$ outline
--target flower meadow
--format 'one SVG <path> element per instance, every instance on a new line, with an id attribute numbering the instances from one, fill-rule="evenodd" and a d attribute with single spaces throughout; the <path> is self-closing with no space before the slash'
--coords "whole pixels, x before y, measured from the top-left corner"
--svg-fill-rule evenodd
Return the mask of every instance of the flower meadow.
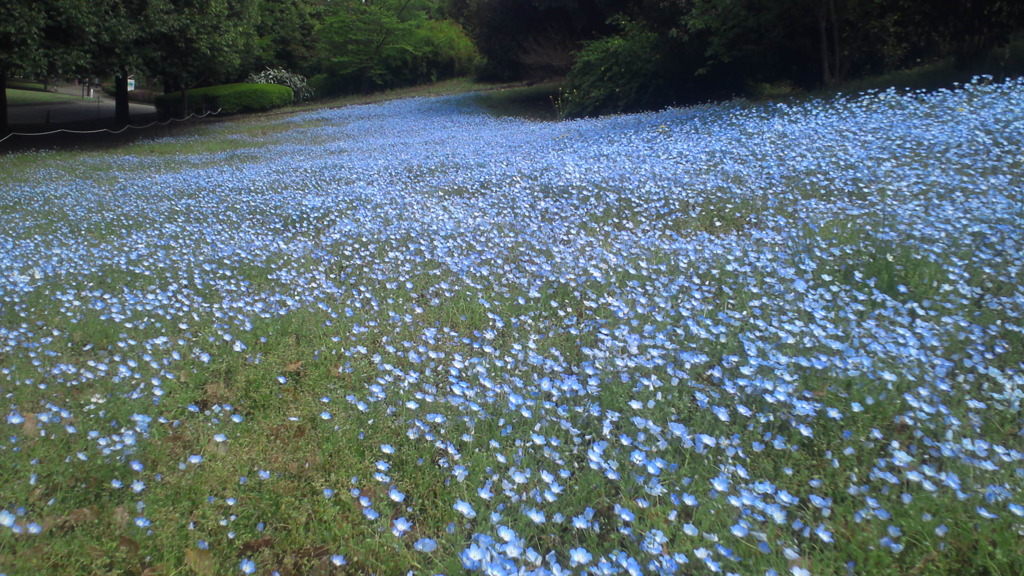
<path id="1" fill-rule="evenodd" d="M 982 80 L 930 93 L 889 90 L 823 100 L 724 103 L 586 120 L 542 122 L 488 115 L 471 95 L 412 99 L 212 125 L 108 152 L 71 151 L 6 156 L 0 176 L 0 573 L 9 574 L 792 574 L 1019 574 L 1024 568 L 1024 333 L 1024 80 Z"/>

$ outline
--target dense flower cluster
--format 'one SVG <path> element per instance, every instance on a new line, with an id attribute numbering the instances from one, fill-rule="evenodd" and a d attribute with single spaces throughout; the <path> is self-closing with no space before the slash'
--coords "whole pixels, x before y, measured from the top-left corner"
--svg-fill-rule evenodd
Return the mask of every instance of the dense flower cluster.
<path id="1" fill-rule="evenodd" d="M 68 468 L 97 460 L 125 465 L 110 487 L 137 493 L 139 530 L 178 530 L 152 520 L 144 498 L 158 481 L 135 456 L 153 434 L 192 419 L 211 421 L 225 446 L 252 419 L 237 406 L 174 405 L 180 374 L 236 355 L 260 363 L 266 323 L 302 313 L 317 313 L 335 346 L 316 355 L 358 379 L 360 385 L 324 397 L 309 416 L 325 425 L 370 430 L 385 417 L 402 429 L 395 442 L 364 447 L 371 459 L 348 486 L 310 486 L 308 498 L 352 499 L 380 535 L 424 556 L 457 555 L 464 569 L 491 574 L 807 573 L 852 570 L 872 553 L 896 558 L 909 547 L 941 550 L 952 525 L 1015 536 L 1024 528 L 1021 404 L 1024 399 L 1024 155 L 1024 81 L 1012 81 L 927 93 L 882 92 L 835 100 L 761 104 L 737 102 L 556 124 L 486 116 L 468 96 L 410 100 L 308 113 L 281 121 L 292 127 L 270 145 L 209 154 L 94 159 L 75 180 L 56 169 L 0 188 L 0 385 L 6 412 L 0 457 L 19 471 L 4 482 L 35 482 L 27 436 L 71 437 Z M 406 474 L 393 468 L 403 455 L 439 471 L 452 490 L 448 525 L 427 525 Z M 40 532 L 39 508 L 3 497 L 0 526 L 16 533 Z M 862 556 L 817 554 L 840 542 L 863 542 Z M 274 482 L 270 463 L 242 483 Z M 181 468 L 203 466 L 209 451 L 182 458 Z M 339 566 L 360 553 L 349 548 L 332 559 Z M 234 565 L 250 574 L 259 567 L 247 556 Z M 284 371 L 266 387 L 280 386 L 293 377 Z"/>

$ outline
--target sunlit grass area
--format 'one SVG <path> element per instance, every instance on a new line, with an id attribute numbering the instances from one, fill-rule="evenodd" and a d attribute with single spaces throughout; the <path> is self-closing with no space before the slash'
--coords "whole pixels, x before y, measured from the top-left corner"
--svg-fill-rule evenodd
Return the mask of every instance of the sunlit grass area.
<path id="1" fill-rule="evenodd" d="M 1015 575 L 1024 571 L 1024 435 L 1024 319 L 1024 83 L 1015 80 L 933 92 L 880 91 L 829 101 L 735 102 L 571 122 L 540 122 L 494 115 L 474 95 L 432 96 L 205 124 L 182 136 L 137 142 L 117 150 L 23 153 L 0 158 L 0 428 L 0 572 L 8 574 L 694 574 Z"/>
<path id="2" fill-rule="evenodd" d="M 9 89 L 7 91 L 7 99 L 9 105 L 20 105 L 43 104 L 66 102 L 71 102 L 79 99 L 73 96 L 68 95 L 36 90 Z"/>

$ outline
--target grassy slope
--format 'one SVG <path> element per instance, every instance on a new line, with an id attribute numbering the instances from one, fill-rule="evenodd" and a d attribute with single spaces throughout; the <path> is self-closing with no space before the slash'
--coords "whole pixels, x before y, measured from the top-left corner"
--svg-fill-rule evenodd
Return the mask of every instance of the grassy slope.
<path id="1" fill-rule="evenodd" d="M 255 558 L 286 573 L 341 573 L 325 543 L 346 543 L 349 569 L 398 574 L 418 564 L 459 573 L 454 556 L 465 544 L 462 518 L 451 510 L 456 497 L 469 498 L 458 484 L 438 489 L 452 475 L 440 465 L 450 458 L 443 450 L 402 451 L 408 440 L 400 419 L 373 404 L 367 415 L 342 401 L 347 394 L 364 394 L 378 367 L 366 357 L 354 359 L 344 372 L 337 367 L 350 361 L 316 353 L 339 348 L 333 337 L 371 319 L 387 325 L 388 315 L 365 313 L 346 321 L 341 308 L 306 311 L 256 322 L 245 338 L 267 338 L 253 349 L 263 360 L 256 364 L 230 351 L 230 343 L 210 344 L 215 356 L 209 364 L 186 358 L 167 367 L 176 379 L 167 386 L 163 416 L 182 425 L 152 424 L 152 437 L 134 457 L 146 463 L 144 472 L 134 473 L 122 462 L 78 461 L 73 455 L 96 449 L 91 441 L 58 431 L 42 437 L 38 430 L 59 427 L 39 421 L 41 392 L 25 386 L 13 392 L 30 419 L 14 428 L 24 450 L 39 456 L 37 464 L 4 452 L 16 466 L 17 483 L 5 496 L 13 502 L 30 502 L 33 515 L 44 518 L 45 539 L 0 537 L 0 570 L 9 565 L 42 573 L 140 573 L 149 568 L 171 572 L 182 567 L 200 575 L 238 573 L 238 558 Z M 260 156 L 246 156 L 304 126 L 265 122 L 266 117 L 252 117 L 218 126 L 197 128 L 185 155 L 180 141 L 148 141 L 111 154 L 67 152 L 12 157 L 0 185 L 11 189 L 33 180 L 36 174 L 73 166 L 76 179 L 82 164 L 95 170 L 84 177 L 116 211 L 118 183 L 161 173 L 173 175 L 201 165 L 201 156 L 225 154 L 209 164 L 237 163 L 240 167 Z M 53 309 L 56 294 L 37 294 L 38 300 L 24 299 L 18 311 L 6 310 L 3 326 L 11 329 L 26 317 L 43 320 L 60 333 L 45 345 L 73 365 L 106 360 L 91 349 L 118 349 L 163 333 L 143 314 L 136 328 L 123 329 L 90 312 L 75 318 Z M 979 575 L 1019 566 L 1020 539 L 999 533 L 998 547 L 975 536 L 970 507 L 951 502 L 956 518 L 949 540 L 952 552 L 940 555 L 924 549 L 931 526 L 923 522 L 908 529 L 911 549 L 901 567 L 909 574 L 952 574 L 973 566 Z M 388 543 L 346 492 L 350 476 L 372 476 L 385 458 L 417 514 L 411 539 L 442 534 L 448 522 L 460 523 L 458 535 L 438 537 L 442 548 L 430 557 Z M 452 295 L 430 310 L 424 324 L 439 323 L 467 335 L 488 324 L 490 314 L 539 318 L 555 314 L 544 301 L 525 308 L 495 293 L 485 295 L 500 306 L 491 309 L 464 295 Z M 811 444 L 811 449 L 792 456 L 795 471 L 781 475 L 770 458 L 757 458 L 749 471 L 756 477 L 771 477 L 794 492 L 821 476 L 841 494 L 848 478 L 826 467 L 828 446 Z M 701 216 L 674 224 L 680 233 L 741 232 L 759 207 L 741 205 L 732 212 L 709 203 Z M 864 256 L 873 276 L 887 278 L 892 286 L 938 275 L 913 255 L 897 254 L 894 261 Z M 123 285 L 143 291 L 160 280 L 123 269 L 69 280 L 81 291 L 103 290 L 116 294 Z M 616 521 L 612 506 L 623 498 L 611 484 L 587 486 L 572 504 L 593 505 L 606 526 Z M 587 315 L 585 302 L 615 288 L 610 286 L 551 286 L 550 299 L 568 304 L 573 314 Z M 107 392 L 103 418 L 84 411 L 73 422 L 83 430 L 111 421 L 131 422 L 134 406 Z M 743 431 L 742 425 L 717 423 L 688 398 L 658 409 L 678 413 L 727 437 Z M 613 531 L 575 536 L 537 530 L 530 541 L 596 548 L 620 537 Z M 894 407 L 873 423 L 846 424 L 854 437 L 869 437 L 877 427 L 886 438 L 909 439 Z M 256 290 L 283 289 L 272 262 L 242 266 L 232 271 Z M 389 497 L 387 482 L 360 486 L 382 514 L 385 537 L 389 520 L 409 514 Z M 837 246 L 857 246 L 864 223 L 828 222 L 819 239 Z M 868 548 L 878 542 L 860 526 L 840 523 L 835 535 L 849 548 Z M 81 231 L 96 245 L 145 225 L 141 220 Z M 382 282 L 374 287 L 376 299 L 414 307 L 418 296 Z M 752 293 L 709 304 L 708 316 L 755 305 Z M 841 573 L 841 554 L 821 544 L 813 561 Z M 37 232 L 43 237 L 75 222 L 43 212 Z M 706 507 L 679 520 L 729 530 Z M 614 210 L 594 216 L 602 226 L 632 228 L 635 223 Z M 219 320 L 208 316 L 181 330 L 197 335 L 217 334 Z M 705 481 L 717 473 L 694 456 L 684 472 Z M 457 410 L 431 405 L 452 420 L 451 438 L 468 431 Z M 919 496 L 913 505 L 916 514 L 944 511 L 947 504 Z M 28 358 L 4 359 L 22 380 L 36 373 Z M 444 343 L 446 354 L 479 355 L 473 345 L 452 339 Z M 655 507 L 640 513 L 635 525 L 657 526 L 655 516 L 665 504 L 652 498 Z M 600 401 L 628 413 L 628 395 L 609 391 Z M 301 220 L 302 213 L 286 223 L 291 229 L 315 235 L 316 219 Z M 465 462 L 477 476 L 492 463 L 482 454 L 467 454 Z M 572 338 L 544 343 L 568 355 L 581 353 Z M 881 570 L 892 567 L 889 552 L 864 553 Z M 836 383 L 823 378 L 810 382 L 822 396 L 835 393 Z M 68 388 L 61 401 L 88 405 L 84 391 Z M 838 497 L 834 517 L 853 516 L 854 504 Z M 498 437 L 497 424 L 484 421 L 473 433 Z M 864 476 L 874 463 L 870 455 L 841 457 L 864 466 Z M 719 355 L 738 352 L 738 338 L 715 349 Z M 139 496 L 128 493 L 132 477 L 147 481 Z M 1015 442 L 1009 422 L 995 433 L 1006 442 Z M 389 335 L 395 343 L 419 336 L 411 330 Z M 122 154 L 141 163 L 133 169 L 118 168 Z M 196 531 L 166 531 L 161 526 L 194 524 Z M 141 516 L 155 523 L 153 534 L 134 522 Z M 800 518 L 822 520 L 808 503 Z M 401 448 L 393 458 L 380 451 L 381 444 Z M 376 279 L 360 275 L 349 279 L 353 286 Z M 245 414 L 245 425 L 230 422 L 231 413 Z M 198 546 L 200 538 L 213 542 L 213 553 Z M 31 473 L 39 476 L 38 489 L 24 481 Z M 631 217 L 649 225 L 640 206 Z M 119 492 L 108 488 L 113 479 L 125 482 Z M 546 463 L 536 459 L 523 464 L 537 470 Z M 272 470 L 273 481 L 261 481 L 262 470 Z M 405 360 L 391 356 L 388 361 L 410 369 Z M 529 433 L 506 441 L 530 443 Z M 339 491 L 330 498 L 322 496 L 325 487 Z M 228 433 L 229 442 L 217 442 L 217 433 Z M 204 456 L 202 465 L 189 463 L 192 456 Z M 621 286 L 635 279 L 622 271 Z M 141 364 L 147 378 L 159 373 Z M 368 101 L 345 99 L 334 106 Z M 897 506 L 895 490 L 886 506 Z M 376 351 L 388 356 L 377 337 Z M 670 415 L 641 412 L 651 419 Z M 374 259 L 358 262 L 370 270 Z M 716 275 L 707 284 L 727 282 Z M 2 210 L 24 209 L 7 203 Z M 351 254 L 335 254 L 341 263 Z M 425 272 L 422 281 L 437 281 Z"/>

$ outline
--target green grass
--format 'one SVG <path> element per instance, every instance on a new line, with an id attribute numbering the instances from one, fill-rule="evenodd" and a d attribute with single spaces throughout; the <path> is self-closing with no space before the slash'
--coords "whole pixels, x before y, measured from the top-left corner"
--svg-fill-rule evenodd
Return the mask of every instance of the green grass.
<path id="1" fill-rule="evenodd" d="M 139 364 L 130 378 L 103 378 L 89 386 L 16 386 L 3 392 L 28 416 L 25 424 L 7 429 L 19 449 L 0 452 L 12 487 L 4 497 L 27 507 L 28 517 L 43 519 L 44 537 L 0 536 L 0 568 L 40 574 L 237 574 L 240 558 L 253 558 L 263 574 L 404 574 L 409 568 L 463 574 L 457 555 L 474 532 L 489 525 L 473 484 L 453 478 L 453 465 L 462 464 L 475 481 L 514 467 L 533 471 L 517 490 L 526 502 L 541 488 L 540 471 L 557 472 L 556 457 L 522 449 L 536 433 L 562 443 L 549 448 L 567 459 L 566 495 L 545 509 L 571 516 L 590 506 L 604 530 L 574 530 L 565 525 L 535 526 L 511 512 L 505 521 L 538 550 L 555 549 L 563 561 L 570 546 L 636 551 L 637 543 L 617 530 L 616 504 L 647 500 L 631 525 L 636 533 L 665 530 L 677 550 L 714 544 L 685 540 L 678 526 L 692 521 L 747 558 L 726 570 L 788 573 L 791 566 L 777 554 L 760 557 L 749 541 L 728 534 L 739 510 L 704 496 L 731 448 L 754 454 L 752 429 L 785 440 L 743 461 L 751 478 L 764 478 L 796 495 L 820 480 L 834 500 L 830 522 L 839 546 L 810 543 L 800 550 L 813 574 L 845 574 L 847 560 L 856 559 L 858 574 L 1021 574 L 1024 546 L 1009 515 L 981 535 L 973 503 L 919 492 L 910 506 L 899 502 L 906 483 L 870 493 L 886 509 L 899 511 L 907 549 L 899 558 L 878 547 L 885 524 L 853 521 L 867 499 L 847 490 L 889 454 L 891 442 L 914 442 L 902 395 L 914 390 L 913 366 L 882 366 L 899 374 L 887 396 L 867 398 L 873 375 L 832 376 L 807 365 L 786 368 L 800 377 L 796 397 L 832 407 L 863 403 L 871 418 L 815 422 L 815 438 L 802 436 L 793 417 L 761 394 L 740 390 L 720 404 L 743 403 L 755 415 L 721 422 L 706 406 L 722 397 L 711 368 L 744 354 L 744 337 L 759 323 L 785 314 L 790 322 L 814 323 L 816 317 L 798 305 L 762 303 L 768 287 L 758 271 L 691 265 L 662 249 L 627 255 L 605 278 L 548 279 L 529 291 L 461 282 L 440 264 L 427 263 L 405 283 L 371 277 L 403 241 L 389 238 L 390 244 L 320 246 L 317 253 L 282 262 L 238 260 L 227 268 L 236 289 L 215 300 L 218 287 L 198 286 L 166 269 L 160 278 L 113 266 L 34 288 L 18 307 L 0 306 L 2 326 L 53 331 L 34 357 L 0 358 L 21 383 L 68 362 L 77 366 L 111 362 L 111 354 L 130 354 Z M 33 173 L 85 180 L 100 213 L 117 213 L 117 183 L 205 164 L 196 157 L 237 152 L 216 165 L 249 162 L 244 151 L 276 142 L 297 126 L 278 113 L 198 126 L 187 142 L 140 142 L 111 153 L 68 151 L 12 156 L 0 184 L 15 187 L 31 181 Z M 839 292 L 875 288 L 891 300 L 870 303 L 845 323 L 878 322 L 882 330 L 890 307 L 938 297 L 949 272 L 933 259 L 874 234 L 884 217 L 816 221 L 794 231 L 792 242 L 811 241 L 835 249 L 834 257 L 816 259 L 814 280 Z M 707 201 L 655 207 L 633 200 L 632 191 L 594 187 L 607 198 L 581 223 L 593 237 L 648 232 L 714 241 L 728 235 L 746 236 L 763 225 L 765 198 L 729 198 L 725 187 L 710 186 Z M 679 466 L 663 472 L 662 482 L 700 494 L 701 507 L 680 506 L 665 495 L 650 495 L 629 473 L 612 483 L 571 448 L 626 426 L 606 420 L 608 410 L 641 415 L 662 426 L 673 421 L 715 436 L 719 444 L 700 455 L 676 441 L 658 454 Z M 444 372 L 427 375 L 408 353 L 426 326 L 438 331 L 432 348 L 452 359 L 484 355 L 483 342 L 505 352 L 522 342 L 526 327 L 494 329 L 495 317 L 582 330 L 540 333 L 528 344 L 552 376 L 587 378 L 578 371 L 587 365 L 601 383 L 594 394 L 558 398 L 541 383 L 524 383 L 521 398 L 480 384 L 472 363 L 461 369 L 469 389 L 454 392 Z M 657 292 L 654 280 L 698 277 L 704 292 L 678 294 L 671 306 L 690 319 L 745 317 L 720 324 L 720 334 L 680 336 L 675 345 L 707 357 L 691 366 L 630 366 L 586 354 L 614 332 L 646 336 L 682 327 L 646 312 L 621 320 L 607 301 Z M 271 277 L 281 266 L 318 272 L 352 294 L 365 289 L 362 307 L 349 316 L 342 303 L 331 301 L 282 314 L 267 312 L 245 327 L 222 325 L 221 308 L 232 300 L 305 282 Z M 63 303 L 68 290 L 85 303 L 92 289 L 110 295 L 137 294 L 181 281 L 211 306 L 168 322 L 158 307 L 130 318 L 131 328 L 99 311 Z M 85 245 L 100 246 L 152 223 L 145 213 L 121 227 L 79 222 L 42 202 L 0 206 L 0 215 L 23 214 L 22 238 L 45 237 L 63 228 L 78 229 Z M 137 404 L 125 397 L 155 378 L 165 385 L 145 442 L 129 457 L 101 457 L 86 431 L 114 434 L 131 427 Z M 153 366 L 140 357 L 138 343 L 165 333 L 211 354 L 209 363 L 188 356 Z M 249 224 L 263 218 L 286 231 L 317 239 L 332 220 L 310 210 L 281 221 L 270 211 L 244 215 Z M 536 101 L 549 87 L 527 87 L 480 95 L 496 115 L 517 114 L 523 101 Z M 1014 283 L 984 270 L 969 270 L 974 288 L 991 297 L 1013 295 Z M 959 311 L 982 327 L 1014 323 L 978 298 Z M 1013 445 L 1020 421 L 1008 413 L 984 423 L 985 436 Z M 77 434 L 41 420 L 45 400 L 74 410 Z M 816 342 L 773 343 L 776 353 L 794 358 L 829 352 Z M 407 422 L 438 413 L 446 420 L 423 427 L 443 444 L 410 439 Z M 788 517 L 813 527 L 823 521 L 820 511 L 805 502 Z M 459 396 L 502 417 L 483 419 L 441 396 Z M 419 379 L 389 381 L 387 402 L 367 402 L 382 378 L 403 378 L 416 371 Z M 938 555 L 931 547 L 938 522 L 949 525 L 948 551 Z M 411 519 L 413 531 L 402 540 L 387 536 L 392 518 Z M 468 203 L 492 190 L 456 188 L 438 193 Z M 808 264 L 800 245 L 779 245 L 794 269 Z M 481 517 L 468 521 L 452 509 L 456 499 L 475 502 Z M 368 522 L 350 489 L 371 499 L 381 518 Z M 771 526 L 766 541 L 783 547 L 794 534 L 788 527 Z M 943 399 L 953 414 L 966 420 L 971 410 L 953 393 Z M 146 159 L 143 168 L 107 168 L 121 154 Z M 438 539 L 438 551 L 422 555 L 410 546 L 420 536 Z M 223 331 L 245 340 L 247 352 L 233 353 Z M 564 428 L 552 398 L 573 416 L 574 430 Z M 998 336 L 1019 351 L 1022 335 L 1008 331 Z M 826 193 L 809 186 L 797 196 L 824 201 Z M 733 363 L 723 370 L 734 382 L 748 375 Z M 951 461 L 948 470 L 968 478 L 973 468 Z M 554 187 L 543 191 L 552 199 L 578 192 Z M 391 483 L 405 493 L 401 504 L 388 497 Z M 201 189 L 171 191 L 187 203 Z M 341 551 L 349 562 L 339 569 L 329 559 Z M 623 304 L 637 310 L 652 305 L 635 298 Z M 154 523 L 148 530 L 133 523 L 142 514 Z M 1010 469 L 990 480 L 1015 483 Z M 139 495 L 129 489 L 132 479 L 146 482 Z M 131 458 L 147 463 L 142 472 L 129 469 Z M 554 257 L 520 245 L 522 255 Z M 600 417 L 585 416 L 594 405 L 607 411 Z M 678 518 L 668 526 L 664 518 L 678 507 Z M 398 449 L 387 457 L 379 448 L 386 443 Z M 389 315 L 415 314 L 415 324 Z M 758 377 L 778 378 L 762 365 Z"/>
<path id="2" fill-rule="evenodd" d="M 8 104 L 16 106 L 21 105 L 47 104 L 71 102 L 81 100 L 81 99 L 74 96 L 63 94 L 31 90 L 14 89 L 8 88 L 7 91 Z"/>
<path id="3" fill-rule="evenodd" d="M 45 91 L 45 87 L 42 83 L 33 81 L 12 79 L 8 79 L 7 84 L 8 89 L 30 90 L 39 91 Z"/>

